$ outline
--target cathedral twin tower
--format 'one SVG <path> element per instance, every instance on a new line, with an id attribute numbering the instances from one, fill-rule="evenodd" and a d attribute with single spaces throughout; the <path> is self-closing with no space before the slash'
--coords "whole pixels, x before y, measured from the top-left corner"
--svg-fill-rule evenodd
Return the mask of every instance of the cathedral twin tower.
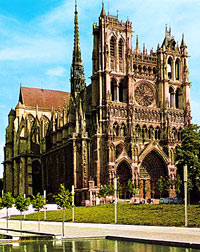
<path id="1" fill-rule="evenodd" d="M 122 187 L 120 197 L 125 199 L 129 197 L 127 189 L 128 180 L 132 180 L 138 190 L 138 198 L 152 198 L 152 192 L 156 198 L 160 196 L 155 184 L 161 176 L 168 176 L 173 180 L 176 175 L 175 156 L 176 146 L 181 144 L 181 131 L 191 121 L 190 108 L 190 83 L 188 77 L 189 73 L 187 64 L 188 56 L 187 48 L 183 36 L 180 48 L 167 27 L 163 43 L 157 47 L 156 51 L 151 50 L 149 54 L 145 48 L 141 51 L 136 38 L 136 48 L 132 50 L 132 24 L 128 19 L 125 23 L 119 21 L 117 16 L 106 15 L 103 5 L 98 24 L 93 24 L 93 35 L 94 39 L 92 59 L 93 65 L 91 84 L 86 87 L 79 40 L 78 17 L 77 4 L 75 6 L 73 59 L 71 69 L 71 93 L 26 87 L 20 87 L 19 101 L 15 109 L 9 112 L 9 122 L 6 132 L 5 157 L 4 164 L 4 189 L 16 195 L 23 194 L 32 195 L 47 189 L 47 194 L 50 200 L 52 194 L 56 193 L 62 182 L 69 190 L 73 184 L 75 188 L 77 204 L 95 204 L 101 186 L 105 184 L 113 184 L 114 178 L 117 177 Z M 175 189 L 171 188 L 169 192 L 171 197 L 175 197 Z"/>

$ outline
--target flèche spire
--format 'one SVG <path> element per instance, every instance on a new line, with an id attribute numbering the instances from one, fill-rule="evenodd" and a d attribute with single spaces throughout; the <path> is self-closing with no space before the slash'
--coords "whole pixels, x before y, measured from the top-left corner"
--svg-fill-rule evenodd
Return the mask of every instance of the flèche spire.
<path id="1" fill-rule="evenodd" d="M 85 87 L 84 69 L 82 64 L 81 53 L 79 38 L 79 30 L 78 15 L 78 11 L 77 0 L 75 0 L 74 25 L 74 42 L 73 57 L 71 69 L 71 93 L 78 92 L 83 88 Z"/>
<path id="2" fill-rule="evenodd" d="M 79 33 L 78 18 L 77 1 L 78 0 L 75 0 L 75 10 L 74 27 L 74 44 L 73 59 L 73 63 L 78 63 L 82 64 L 81 55 L 80 45 L 79 40 Z"/>

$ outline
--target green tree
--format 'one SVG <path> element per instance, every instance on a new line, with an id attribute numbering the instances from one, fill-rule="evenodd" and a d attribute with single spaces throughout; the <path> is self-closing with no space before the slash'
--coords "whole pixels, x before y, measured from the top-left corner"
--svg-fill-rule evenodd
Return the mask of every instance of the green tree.
<path id="1" fill-rule="evenodd" d="M 196 125 L 195 123 L 184 128 L 182 132 L 182 142 L 181 146 L 178 146 L 176 150 L 177 153 L 176 158 L 176 162 L 178 169 L 178 174 L 179 174 L 182 181 L 183 181 L 183 168 L 186 163 L 188 167 L 188 190 L 189 192 L 193 191 L 194 194 L 196 191 L 200 191 L 200 180 L 199 182 L 200 174 L 200 126 Z"/>
<path id="2" fill-rule="evenodd" d="M 109 184 L 107 187 L 108 195 L 109 196 L 114 195 L 114 185 Z"/>
<path id="3" fill-rule="evenodd" d="M 54 198 L 56 202 L 57 205 L 62 208 L 63 212 L 62 230 L 63 238 L 64 236 L 64 230 L 65 214 L 65 209 L 70 207 L 72 202 L 72 196 L 71 192 L 67 189 L 64 188 L 66 187 L 62 184 L 61 183 L 58 194 L 54 196 Z"/>
<path id="4" fill-rule="evenodd" d="M 12 208 L 12 207 L 15 202 L 15 201 L 11 193 L 10 192 L 6 192 L 8 193 L 5 193 L 3 198 L 2 199 L 2 206 L 6 208 L 7 222 L 7 230 L 8 228 L 8 209 L 11 208 Z"/>
<path id="5" fill-rule="evenodd" d="M 99 192 L 99 197 L 102 198 L 100 197 L 105 198 L 107 197 L 105 196 L 109 196 L 114 194 L 114 186 L 110 184 L 108 185 L 103 185 Z"/>
<path id="6" fill-rule="evenodd" d="M 128 181 L 128 191 L 131 195 L 132 197 L 133 191 L 133 187 L 134 189 L 132 181 L 130 178 Z"/>
<path id="7" fill-rule="evenodd" d="M 161 196 L 164 190 L 165 186 L 164 182 L 165 183 L 163 176 L 162 178 L 162 176 L 157 180 L 156 186 L 157 190 L 160 192 L 160 199 L 161 197 Z"/>
<path id="8" fill-rule="evenodd" d="M 135 184 L 134 185 L 131 179 L 129 179 L 128 182 L 128 191 L 131 195 L 132 198 L 132 194 L 134 198 L 135 196 L 138 192 L 139 189 L 137 188 Z"/>
<path id="9" fill-rule="evenodd" d="M 181 192 L 181 189 L 182 181 L 179 174 L 178 173 L 173 182 L 174 186 L 175 184 L 175 189 L 177 196 L 178 198 Z"/>
<path id="10" fill-rule="evenodd" d="M 33 208 L 37 211 L 38 211 L 38 231 L 40 231 L 40 210 L 43 209 L 47 202 L 46 199 L 43 199 L 43 196 L 39 193 L 38 192 L 36 196 L 33 196 L 32 203 Z"/>
<path id="11" fill-rule="evenodd" d="M 169 176 L 165 176 L 167 177 L 163 178 L 164 188 L 164 192 L 165 190 L 168 194 L 169 192 L 169 191 L 172 185 L 172 181 Z"/>
<path id="12" fill-rule="evenodd" d="M 22 231 L 22 212 L 27 211 L 29 206 L 31 203 L 31 202 L 30 198 L 25 198 L 21 195 L 18 195 L 16 199 L 15 200 L 15 206 L 18 211 L 20 211 L 21 219 L 20 224 L 20 228 Z"/>
<path id="13" fill-rule="evenodd" d="M 106 198 L 107 194 L 107 185 L 103 185 L 99 192 L 98 196 L 100 197 L 98 198 Z"/>

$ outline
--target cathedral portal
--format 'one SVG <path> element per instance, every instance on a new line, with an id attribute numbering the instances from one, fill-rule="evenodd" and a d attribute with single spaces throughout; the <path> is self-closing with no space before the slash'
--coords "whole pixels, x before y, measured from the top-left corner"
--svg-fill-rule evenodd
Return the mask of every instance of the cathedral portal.
<path id="1" fill-rule="evenodd" d="M 155 151 L 151 151 L 144 159 L 141 165 L 140 172 L 140 178 L 142 182 L 143 186 L 142 189 L 142 193 L 144 198 L 149 198 L 154 196 L 155 198 L 159 198 L 160 196 L 160 192 L 157 190 L 156 185 L 157 182 L 160 177 L 165 177 L 168 175 L 167 168 L 167 167 L 164 161 L 159 154 Z M 165 192 L 164 192 L 165 194 L 167 193 Z"/>
<path id="2" fill-rule="evenodd" d="M 120 198 L 125 199 L 129 199 L 130 197 L 130 193 L 128 191 L 128 181 L 129 179 L 132 180 L 132 174 L 130 166 L 124 161 L 120 163 L 117 169 L 117 177 L 119 180 L 119 181 L 121 187 Z"/>

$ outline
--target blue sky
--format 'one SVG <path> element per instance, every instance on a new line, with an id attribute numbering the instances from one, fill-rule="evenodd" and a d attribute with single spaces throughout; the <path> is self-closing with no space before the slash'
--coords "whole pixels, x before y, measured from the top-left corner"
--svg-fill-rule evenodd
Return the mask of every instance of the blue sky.
<path id="1" fill-rule="evenodd" d="M 74 0 L 0 0 L 0 83 L 1 87 L 0 98 L 0 163 L 3 161 L 3 148 L 5 140 L 5 129 L 7 125 L 7 116 L 11 108 L 15 108 L 18 101 L 19 93 L 20 83 L 25 86 L 60 90 L 65 91 L 70 91 L 69 73 L 72 56 L 73 40 L 73 32 Z M 119 11 L 119 19 L 125 21 L 128 17 L 133 23 L 133 47 L 135 47 L 135 37 L 138 33 L 141 50 L 144 42 L 149 52 L 152 47 L 156 49 L 158 43 L 162 43 L 165 33 L 165 25 L 171 26 L 173 35 L 180 44 L 183 31 L 190 56 L 189 60 L 190 80 L 192 83 L 191 94 L 191 98 L 193 122 L 200 124 L 199 112 L 200 104 L 199 74 L 200 66 L 200 32 L 199 34 L 200 20 L 199 16 L 200 10 L 200 0 L 123 0 L 105 0 L 105 8 L 107 13 L 109 5 L 110 14 L 116 15 L 118 9 Z M 90 84 L 91 69 L 92 41 L 92 23 L 97 22 L 101 9 L 101 0 L 78 0 L 79 17 L 80 39 L 83 62 L 85 69 L 86 84 Z M 0 177 L 2 177 L 4 167 L 0 165 Z"/>

